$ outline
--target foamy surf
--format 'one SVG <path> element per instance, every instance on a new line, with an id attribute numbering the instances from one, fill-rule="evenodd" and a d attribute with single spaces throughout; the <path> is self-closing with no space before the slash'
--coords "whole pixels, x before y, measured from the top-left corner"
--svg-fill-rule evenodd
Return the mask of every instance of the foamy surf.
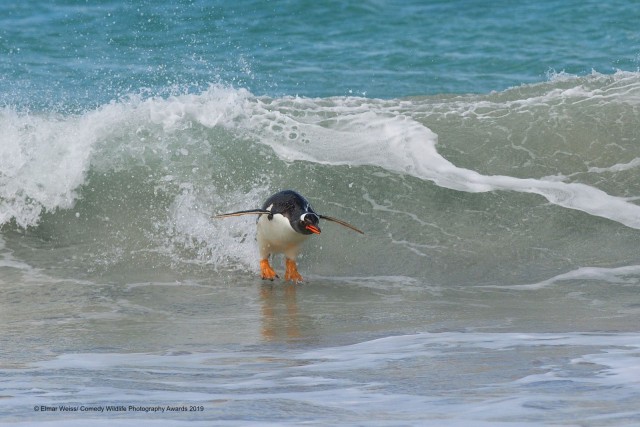
<path id="1" fill-rule="evenodd" d="M 520 290 L 535 290 L 555 285 L 560 285 L 565 282 L 591 283 L 589 282 L 604 283 L 614 285 L 637 285 L 640 281 L 640 266 L 636 265 L 630 265 L 626 266 L 609 268 L 599 267 L 583 267 L 564 273 L 555 276 L 537 283 L 506 286 L 505 288 Z"/>
<path id="2" fill-rule="evenodd" d="M 185 423 L 185 414 L 172 413 L 166 409 L 182 406 L 207 409 L 197 413 L 197 420 L 215 425 L 234 423 L 233 413 L 243 411 L 245 425 L 263 425 L 276 418 L 284 425 L 296 425 L 307 421 L 361 425 L 479 425 L 538 426 L 541 413 L 549 423 L 584 425 L 633 422 L 639 416 L 633 407 L 638 403 L 636 359 L 640 353 L 637 334 L 514 333 L 444 332 L 397 335 L 350 344 L 306 350 L 292 348 L 219 351 L 209 353 L 123 354 L 114 353 L 68 354 L 33 364 L 20 371 L 2 370 L 10 397 L 0 400 L 0 407 L 9 412 L 23 405 L 57 409 L 59 413 L 36 413 L 31 425 L 55 425 L 63 420 L 68 423 L 101 421 L 106 417 L 95 412 L 63 412 L 57 408 L 89 407 L 110 408 L 108 416 L 121 426 L 138 425 L 142 419 Z M 35 375 L 40 379 L 35 389 L 23 380 Z M 459 380 L 454 385 L 444 378 L 453 374 Z M 266 417 L 261 411 L 266 405 L 271 408 Z M 391 373 L 370 378 L 372 372 Z M 145 390 L 149 382 L 155 384 L 153 391 Z M 67 378 L 68 384 L 57 382 L 61 376 Z M 609 415 L 600 414 L 605 407 Z M 24 425 L 16 420 L 12 425 Z"/>
<path id="3" fill-rule="evenodd" d="M 332 245 L 310 242 L 307 261 L 316 268 L 308 273 L 322 277 L 354 277 L 357 271 L 348 266 L 357 264 L 367 275 L 422 277 L 426 260 L 449 277 L 450 265 L 473 267 L 486 253 L 519 263 L 523 253 L 535 252 L 526 236 L 536 236 L 535 248 L 555 266 L 553 271 L 535 271 L 534 282 L 589 264 L 593 256 L 584 241 L 566 251 L 556 237 L 566 221 L 598 229 L 598 241 L 608 246 L 612 259 L 634 245 L 632 235 L 617 230 L 618 225 L 638 230 L 640 214 L 633 172 L 640 154 L 632 142 L 635 101 L 640 84 L 636 73 L 621 73 L 611 76 L 568 77 L 488 95 L 381 100 L 352 97 L 334 98 L 258 97 L 245 90 L 216 84 L 202 93 L 155 97 L 132 95 L 79 114 L 25 112 L 3 106 L 0 123 L 3 155 L 0 165 L 0 220 L 12 230 L 32 229 L 55 235 L 59 245 L 66 247 L 93 240 L 95 249 L 75 255 L 65 265 L 90 265 L 89 272 L 109 272 L 126 262 L 131 269 L 136 263 L 179 271 L 193 267 L 252 272 L 256 269 L 253 222 L 248 219 L 213 221 L 214 213 L 258 207 L 272 192 L 291 187 L 305 194 L 319 211 L 362 225 L 374 257 L 365 257 L 357 248 L 362 242 L 335 233 Z M 491 230 L 495 238 L 481 245 L 474 240 L 478 230 L 469 226 L 480 214 L 483 230 Z M 398 250 L 398 258 L 385 257 L 389 246 Z M 514 285 L 533 282 L 523 274 Z M 602 132 L 602 122 L 611 126 Z M 612 116 L 626 119 L 612 122 Z"/>
<path id="4" fill-rule="evenodd" d="M 466 115 L 469 110 L 513 111 L 513 99 L 504 102 L 471 100 L 462 109 L 458 99 L 451 103 L 452 113 L 441 112 L 448 106 L 439 101 L 429 106 L 430 101 L 389 101 L 353 98 L 312 99 L 296 98 L 267 99 L 254 96 L 245 90 L 219 86 L 213 86 L 202 94 L 172 96 L 166 99 L 131 97 L 79 115 L 23 113 L 4 106 L 0 120 L 2 149 L 0 197 L 2 208 L 0 222 L 5 223 L 12 219 L 22 227 L 37 224 L 42 212 L 72 208 L 91 171 L 104 172 L 142 166 L 153 160 L 168 172 L 159 179 L 172 180 L 176 154 L 189 158 L 190 148 L 200 152 L 206 148 L 206 140 L 194 133 L 194 125 L 210 129 L 223 129 L 231 132 L 230 137 L 250 140 L 270 147 L 280 159 L 286 162 L 303 161 L 328 166 L 371 166 L 433 182 L 440 187 L 466 192 L 512 191 L 540 195 L 552 204 L 612 220 L 636 229 L 640 227 L 640 208 L 627 197 L 616 196 L 585 182 L 565 182 L 570 173 L 563 172 L 564 180 L 545 175 L 524 178 L 498 174 L 485 174 L 457 165 L 438 152 L 440 136 L 428 128 L 429 108 L 436 119 L 451 114 Z M 595 75 L 590 83 L 576 80 L 573 90 L 551 88 L 543 97 L 531 95 L 520 102 L 516 110 L 548 108 L 553 113 L 561 99 L 579 108 L 583 101 L 595 102 L 585 95 L 583 87 L 609 78 Z M 610 101 L 633 106 L 638 90 L 637 75 L 620 73 L 617 85 L 605 80 L 603 88 L 591 89 L 591 93 L 600 92 Z M 589 166 L 588 172 L 595 174 L 623 172 L 634 168 L 638 163 L 635 159 L 606 167 Z M 550 85 L 567 85 L 566 80 L 561 79 Z M 268 167 L 257 173 L 268 174 Z"/>
<path id="5" fill-rule="evenodd" d="M 409 175 L 433 182 L 440 187 L 467 192 L 510 191 L 538 194 L 557 206 L 579 210 L 595 216 L 606 218 L 636 229 L 640 228 L 640 207 L 627 199 L 610 195 L 596 187 L 576 182 L 567 183 L 545 177 L 525 179 L 501 175 L 484 175 L 472 170 L 458 167 L 437 152 L 438 136 L 428 128 L 411 118 L 408 112 L 399 115 L 383 103 L 378 106 L 366 105 L 371 109 L 362 113 L 362 104 L 352 108 L 335 100 L 333 115 L 324 105 L 322 101 L 289 99 L 275 103 L 265 110 L 261 103 L 252 105 L 251 128 L 258 128 L 256 139 L 261 143 L 268 144 L 284 161 L 304 161 L 333 166 L 377 166 L 396 173 Z M 284 112 L 277 109 L 280 103 L 284 104 Z M 304 111 L 301 119 L 296 111 Z M 291 106 L 299 103 L 298 109 Z"/>

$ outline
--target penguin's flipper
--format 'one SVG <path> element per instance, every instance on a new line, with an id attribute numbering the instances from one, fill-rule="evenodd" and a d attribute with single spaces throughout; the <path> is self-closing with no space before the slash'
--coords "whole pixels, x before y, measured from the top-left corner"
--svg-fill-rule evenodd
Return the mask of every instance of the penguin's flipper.
<path id="1" fill-rule="evenodd" d="M 364 232 L 352 225 L 344 221 L 331 217 L 323 215 L 319 215 L 320 218 L 329 221 L 335 222 L 361 234 L 364 234 Z"/>
<path id="2" fill-rule="evenodd" d="M 219 214 L 214 216 L 213 218 L 222 218 L 235 216 L 250 215 L 256 215 L 269 214 L 273 213 L 269 211 L 264 209 L 254 209 L 250 210 L 246 210 L 229 213 Z"/>

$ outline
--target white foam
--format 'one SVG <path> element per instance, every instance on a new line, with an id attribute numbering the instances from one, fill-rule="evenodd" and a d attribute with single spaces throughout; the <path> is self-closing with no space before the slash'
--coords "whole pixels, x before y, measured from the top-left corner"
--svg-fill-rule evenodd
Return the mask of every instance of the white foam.
<path id="1" fill-rule="evenodd" d="M 572 360 L 571 362 L 575 364 L 589 363 L 599 365 L 605 367 L 601 371 L 599 377 L 599 382 L 608 386 L 623 387 L 640 384 L 640 365 L 638 362 L 639 355 L 637 351 L 631 351 L 625 348 L 623 349 L 608 349 L 601 353 L 592 354 L 588 354 Z"/>
<path id="2" fill-rule="evenodd" d="M 43 210 L 66 209 L 72 207 L 77 198 L 76 189 L 85 182 L 85 176 L 89 169 L 93 152 L 98 142 L 120 127 L 122 122 L 128 117 L 126 105 L 112 103 L 80 115 L 61 115 L 53 113 L 34 114 L 26 112 L 19 112 L 9 107 L 0 108 L 0 225 L 14 218 L 18 225 L 24 227 L 36 224 Z"/>
<path id="3" fill-rule="evenodd" d="M 8 268 L 30 272 L 34 272 L 33 268 L 27 264 L 19 260 L 14 257 L 12 251 L 6 248 L 6 243 L 1 234 L 0 237 L 0 268 Z M 2 280 L 0 277 L 0 281 Z"/>
<path id="4" fill-rule="evenodd" d="M 5 106 L 0 112 L 0 197 L 0 223 L 4 223 L 13 217 L 20 226 L 34 225 L 43 208 L 70 207 L 75 199 L 74 189 L 82 182 L 88 159 L 83 140 L 90 145 L 92 138 L 74 138 L 74 134 L 80 132 L 78 123 L 74 121 L 64 121 L 54 116 L 39 117 L 28 114 L 21 114 Z M 73 137 L 76 144 L 69 142 Z"/>
<path id="5" fill-rule="evenodd" d="M 3 370 L 11 398 L 0 401 L 3 408 L 19 407 L 33 417 L 32 405 L 69 403 L 128 404 L 164 405 L 180 402 L 205 405 L 206 412 L 196 415 L 223 422 L 226 415 L 238 416 L 241 412 L 226 414 L 215 411 L 215 401 L 233 405 L 222 409 L 245 410 L 243 422 L 265 422 L 269 415 L 279 414 L 278 402 L 288 402 L 282 424 L 294 423 L 309 410 L 319 410 L 320 422 L 330 422 L 341 415 L 361 426 L 364 419 L 378 419 L 381 425 L 411 424 L 411 420 L 433 420 L 432 425 L 521 425 L 544 422 L 589 424 L 603 417 L 620 417 L 631 411 L 638 398 L 640 339 L 637 333 L 505 333 L 443 332 L 390 336 L 352 344 L 301 350 L 294 347 L 229 349 L 211 353 L 143 354 L 67 354 L 17 370 Z M 273 406 L 273 411 L 266 414 L 251 412 L 249 406 L 257 403 Z M 596 409 L 576 415 L 575 411 L 586 406 Z M 35 385 L 24 378 L 38 378 Z M 558 409 L 553 404 L 558 401 L 564 402 Z M 59 384 L 66 377 L 70 383 Z"/>
<path id="6" fill-rule="evenodd" d="M 89 169 L 98 166 L 104 169 L 116 169 L 124 165 L 119 164 L 121 155 L 135 155 L 137 151 L 166 149 L 154 141 L 142 141 L 139 148 L 122 138 L 150 125 L 161 126 L 164 132 L 169 133 L 189 127 L 193 118 L 213 127 L 220 121 L 232 123 L 233 118 L 243 114 L 246 109 L 242 100 L 248 97 L 247 91 L 221 87 L 217 87 L 202 95 L 186 95 L 167 99 L 155 98 L 143 99 L 137 96 L 104 105 L 94 110 L 78 114 L 38 113 L 20 112 L 10 107 L 0 108 L 0 225 L 14 219 L 19 226 L 25 227 L 37 224 L 43 211 L 71 208 L 77 200 L 77 190 L 84 183 Z M 105 141 L 110 144 L 123 143 L 101 153 Z M 95 152 L 100 152 L 100 156 L 94 157 Z M 157 145 L 149 147 L 149 142 Z"/>
<path id="7" fill-rule="evenodd" d="M 640 166 L 640 158 L 637 157 L 629 162 L 616 164 L 608 167 L 590 167 L 588 171 L 592 173 L 599 173 L 612 172 L 612 173 L 630 170 L 636 168 Z"/>
<path id="8" fill-rule="evenodd" d="M 519 178 L 502 175 L 486 175 L 457 166 L 438 153 L 436 134 L 415 119 L 423 114 L 406 101 L 387 101 L 356 98 L 315 99 L 286 97 L 278 99 L 257 98 L 247 91 L 220 86 L 213 86 L 202 94 L 143 99 L 133 97 L 129 100 L 111 103 L 78 116 L 38 115 L 17 112 L 6 106 L 0 112 L 0 224 L 14 218 L 21 227 L 35 224 L 44 209 L 70 208 L 78 197 L 76 193 L 90 167 L 110 161 L 91 157 L 101 142 L 119 135 L 128 125 L 133 132 L 138 126 L 155 125 L 168 133 L 183 130 L 197 123 L 210 128 L 219 126 L 250 137 L 270 147 L 285 161 L 305 161 L 329 165 L 374 166 L 396 173 L 410 175 L 445 188 L 467 192 L 513 191 L 540 195 L 555 205 L 615 221 L 640 230 L 640 207 L 627 199 L 613 196 L 591 185 L 543 178 Z M 521 108 L 568 97 L 586 97 L 591 89 L 576 84 L 574 90 L 554 89 L 537 98 L 517 100 Z M 597 169 L 592 172 L 624 170 L 638 166 L 637 159 L 628 163 Z M 620 75 L 616 79 L 617 90 L 625 90 L 624 84 L 635 84 L 637 75 L 631 83 L 624 83 L 630 76 Z M 594 88 L 615 101 L 618 92 Z M 135 150 L 125 145 L 114 150 Z M 483 101 L 476 101 L 474 107 L 480 107 Z M 144 143 L 140 150 L 149 148 Z"/>
<path id="9" fill-rule="evenodd" d="M 227 219 L 212 219 L 212 215 L 219 212 L 220 206 L 225 206 L 229 212 L 239 210 L 247 209 L 247 200 L 253 203 L 257 200 L 262 200 L 268 197 L 268 190 L 263 187 L 255 187 L 247 195 L 238 191 L 232 192 L 225 192 L 225 198 L 221 197 L 214 187 L 203 193 L 195 191 L 192 186 L 184 186 L 180 194 L 176 196 L 170 209 L 167 227 L 171 229 L 171 241 L 166 243 L 165 247 L 171 247 L 178 243 L 181 247 L 197 251 L 198 255 L 195 259 L 207 262 L 219 267 L 236 268 L 240 266 L 248 271 L 257 268 L 258 253 L 256 244 L 242 244 L 247 240 L 255 240 L 255 216 L 250 216 Z M 183 261 L 188 262 L 188 258 Z"/>
<path id="10" fill-rule="evenodd" d="M 598 281 L 617 284 L 633 284 L 638 283 L 638 277 L 640 277 L 640 264 L 620 267 L 611 268 L 597 267 L 583 267 L 564 273 L 555 276 L 540 282 L 529 284 L 506 286 L 483 286 L 486 287 L 492 287 L 504 289 L 535 290 L 551 286 L 559 282 L 572 280 L 587 281 Z M 630 278 L 627 276 L 636 276 L 636 278 Z"/>
<path id="11" fill-rule="evenodd" d="M 624 347 L 637 352 L 640 348 L 637 333 L 604 334 L 576 333 L 522 333 L 442 332 L 440 333 L 421 333 L 386 337 L 351 345 L 327 348 L 305 352 L 299 357 L 319 361 L 315 364 L 307 365 L 300 369 L 323 369 L 327 365 L 343 368 L 353 369 L 374 368 L 387 361 L 420 356 L 444 349 L 469 348 L 495 350 L 501 351 L 518 347 L 561 346 L 580 346 L 591 347 L 597 341 L 599 347 Z M 340 361 L 341 365 L 333 365 Z M 424 352 L 431 349 L 429 353 Z"/>
<path id="12" fill-rule="evenodd" d="M 252 106 L 245 125 L 255 131 L 259 142 L 269 146 L 285 161 L 305 161 L 328 165 L 377 166 L 393 172 L 409 175 L 432 182 L 441 187 L 467 192 L 510 191 L 538 194 L 557 206 L 582 211 L 595 216 L 606 218 L 636 229 L 640 229 L 640 207 L 623 198 L 612 196 L 595 187 L 580 183 L 568 183 L 556 180 L 529 178 L 519 178 L 501 175 L 483 175 L 475 171 L 458 167 L 440 155 L 436 149 L 437 137 L 431 130 L 406 115 L 390 111 L 385 103 L 351 106 L 351 102 L 336 100 L 329 108 L 319 100 L 303 99 L 283 99 L 268 105 L 256 101 Z"/>

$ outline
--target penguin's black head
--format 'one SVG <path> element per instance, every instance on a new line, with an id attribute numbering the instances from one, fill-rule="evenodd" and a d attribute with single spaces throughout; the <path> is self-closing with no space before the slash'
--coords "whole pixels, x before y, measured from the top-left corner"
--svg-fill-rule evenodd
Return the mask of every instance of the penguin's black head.
<path id="1" fill-rule="evenodd" d="M 312 212 L 306 212 L 300 216 L 298 221 L 292 221 L 293 228 L 298 232 L 302 234 L 308 235 L 313 234 L 320 234 L 321 231 L 318 225 L 319 223 L 319 217 L 316 213 Z"/>

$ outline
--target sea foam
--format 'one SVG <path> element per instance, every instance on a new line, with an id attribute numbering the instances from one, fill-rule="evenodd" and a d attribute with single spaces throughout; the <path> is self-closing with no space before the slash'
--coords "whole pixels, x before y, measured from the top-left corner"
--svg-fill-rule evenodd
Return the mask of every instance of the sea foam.
<path id="1" fill-rule="evenodd" d="M 396 173 L 405 174 L 432 182 L 441 187 L 465 192 L 510 191 L 538 194 L 554 204 L 565 208 L 579 210 L 589 214 L 613 220 L 632 228 L 640 229 L 640 207 L 623 198 L 610 195 L 596 187 L 580 183 L 566 183 L 561 181 L 542 178 L 519 178 L 501 175 L 484 175 L 469 169 L 458 167 L 442 156 L 437 150 L 438 136 L 428 128 L 405 114 L 395 114 L 386 108 L 362 112 L 360 106 L 355 112 L 337 102 L 334 112 L 339 112 L 339 116 L 327 119 L 329 113 L 319 100 L 315 106 L 313 100 L 306 99 L 300 101 L 299 111 L 305 111 L 302 117 L 281 113 L 277 114 L 258 103 L 252 105 L 251 122 L 262 122 L 262 131 L 256 133 L 258 141 L 268 145 L 283 159 L 289 161 L 306 161 L 328 165 L 377 166 Z M 275 117 L 283 124 L 275 129 L 268 125 Z M 293 129 L 305 138 L 288 138 Z M 286 104 L 298 102 L 290 98 Z"/>
<path id="2" fill-rule="evenodd" d="M 86 181 L 89 171 L 102 172 L 131 168 L 131 162 L 147 166 L 155 161 L 161 169 L 155 171 L 161 184 L 173 180 L 175 168 L 189 166 L 175 163 L 176 153 L 189 160 L 200 153 L 218 149 L 196 132 L 193 127 L 223 130 L 232 138 L 224 143 L 240 148 L 239 140 L 268 147 L 285 163 L 302 161 L 325 166 L 373 166 L 398 174 L 412 176 L 444 188 L 471 193 L 502 191 L 536 194 L 555 205 L 611 220 L 640 230 L 640 207 L 627 198 L 613 195 L 591 184 L 574 182 L 559 179 L 542 176 L 518 177 L 501 174 L 484 174 L 467 167 L 459 167 L 438 151 L 438 136 L 425 123 L 425 105 L 431 101 L 380 100 L 351 97 L 326 99 L 285 97 L 275 99 L 255 96 L 246 90 L 214 85 L 202 93 L 171 96 L 167 98 L 131 96 L 80 114 L 18 112 L 10 107 L 0 109 L 0 224 L 13 219 L 21 227 L 37 224 L 43 212 L 71 208 L 78 199 L 78 190 Z M 607 97 L 607 102 L 632 102 L 635 97 L 637 75 L 624 75 L 606 88 L 585 90 L 586 83 L 578 82 L 571 88 L 557 88 L 553 85 L 567 85 L 565 81 L 555 83 L 538 98 L 523 95 L 519 109 L 577 97 L 576 104 L 583 101 L 585 91 Z M 629 170 L 637 165 L 636 159 L 609 167 L 591 167 L 588 171 L 597 174 L 607 171 Z M 466 104 L 468 110 L 487 101 L 479 99 Z"/>

